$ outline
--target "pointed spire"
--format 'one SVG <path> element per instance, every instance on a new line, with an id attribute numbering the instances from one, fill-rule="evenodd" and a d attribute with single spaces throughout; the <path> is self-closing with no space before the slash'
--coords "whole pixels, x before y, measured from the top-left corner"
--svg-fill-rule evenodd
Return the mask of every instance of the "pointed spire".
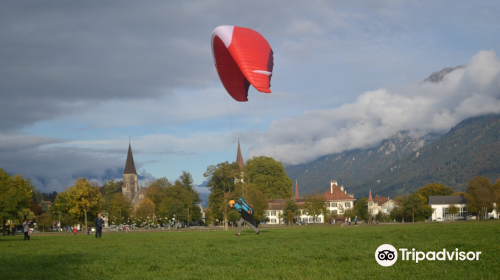
<path id="1" fill-rule="evenodd" d="M 238 139 L 238 146 L 237 157 L 236 162 L 240 168 L 243 168 L 244 167 L 244 163 L 243 158 L 241 152 L 240 144 L 239 140 L 239 136 Z"/>
<path id="2" fill-rule="evenodd" d="M 298 199 L 300 198 L 299 194 L 298 185 L 297 179 L 296 181 L 295 196 L 295 197 L 293 198 Z"/>
<path id="3" fill-rule="evenodd" d="M 128 154 L 127 156 L 125 169 L 123 174 L 137 174 L 133 157 L 131 146 L 130 142 L 129 145 Z"/>
<path id="4" fill-rule="evenodd" d="M 371 190 L 370 188 L 369 197 L 367 201 L 369 201 L 367 202 L 373 201 Z"/>

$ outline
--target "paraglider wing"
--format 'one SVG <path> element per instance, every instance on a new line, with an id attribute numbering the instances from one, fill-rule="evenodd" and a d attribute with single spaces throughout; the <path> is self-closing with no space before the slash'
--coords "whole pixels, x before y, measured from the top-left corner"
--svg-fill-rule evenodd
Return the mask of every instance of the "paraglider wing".
<path id="1" fill-rule="evenodd" d="M 248 89 L 251 83 L 259 92 L 271 93 L 270 87 L 270 83 L 273 67 L 273 52 L 270 46 L 263 36 L 257 32 L 248 28 L 229 26 L 219 26 L 212 32 L 212 50 L 215 65 L 221 81 L 228 92 L 236 101 L 248 101 Z"/>

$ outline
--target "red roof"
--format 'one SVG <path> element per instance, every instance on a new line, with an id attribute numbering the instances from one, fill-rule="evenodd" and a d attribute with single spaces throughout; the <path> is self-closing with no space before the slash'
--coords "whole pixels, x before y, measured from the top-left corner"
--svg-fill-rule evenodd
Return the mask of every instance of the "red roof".
<path id="1" fill-rule="evenodd" d="M 369 197 L 367 201 L 369 202 L 373 201 L 371 190 L 370 188 Z"/>
<path id="2" fill-rule="evenodd" d="M 373 201 L 377 202 L 378 205 L 381 206 L 390 199 L 388 199 L 388 198 L 380 196 L 376 196 L 373 200 Z"/>
<path id="3" fill-rule="evenodd" d="M 340 189 L 335 183 L 331 184 L 331 188 L 328 189 L 323 195 L 327 201 L 355 201 L 356 199 L 352 197 L 349 196 Z"/>

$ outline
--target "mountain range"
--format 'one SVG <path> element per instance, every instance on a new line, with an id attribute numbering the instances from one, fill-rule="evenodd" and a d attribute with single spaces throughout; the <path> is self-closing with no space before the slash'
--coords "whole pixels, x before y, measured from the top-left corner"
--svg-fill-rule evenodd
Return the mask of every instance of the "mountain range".
<path id="1" fill-rule="evenodd" d="M 461 122 L 444 135 L 432 134 L 417 139 L 413 139 L 403 132 L 392 138 L 384 141 L 377 147 L 364 150 L 355 150 L 321 157 L 310 163 L 292 166 L 284 166 L 289 178 L 298 179 L 299 191 L 301 195 L 324 191 L 329 185 L 329 180 L 336 180 L 340 184 L 344 185 L 349 193 L 354 193 L 357 198 L 368 195 L 370 188 L 374 194 L 393 197 L 414 191 L 428 183 L 440 183 L 451 187 L 456 191 L 464 191 L 469 180 L 476 176 L 485 176 L 494 181 L 500 178 L 500 115 L 489 115 L 467 119 Z"/>
<path id="2" fill-rule="evenodd" d="M 378 146 L 367 149 L 357 149 L 335 154 L 326 155 L 306 164 L 284 166 L 289 178 L 298 181 L 300 196 L 325 191 L 331 179 L 346 187 L 348 193 L 354 193 L 356 198 L 367 197 L 371 188 L 373 193 L 392 197 L 414 191 L 428 183 L 441 183 L 451 187 L 456 191 L 465 191 L 468 181 L 475 176 L 483 175 L 493 180 L 497 180 L 500 176 L 500 115 L 489 115 L 464 120 L 444 134 L 429 134 L 420 138 L 411 138 L 408 132 L 403 131 L 389 139 L 384 140 Z M 424 82 L 439 83 L 449 73 L 457 69 L 461 69 L 466 66 L 457 66 L 432 73 Z"/>

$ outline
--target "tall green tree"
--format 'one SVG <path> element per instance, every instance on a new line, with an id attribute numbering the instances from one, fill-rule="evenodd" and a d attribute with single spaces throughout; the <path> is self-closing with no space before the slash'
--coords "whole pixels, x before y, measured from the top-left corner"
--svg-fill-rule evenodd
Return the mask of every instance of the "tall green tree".
<path id="1" fill-rule="evenodd" d="M 33 199 L 35 204 L 38 205 L 39 209 L 39 212 L 32 211 L 37 215 L 40 214 L 41 211 L 43 213 L 48 211 L 48 206 L 45 202 L 43 198 L 43 195 L 38 189 L 34 188 L 33 191 Z"/>
<path id="2" fill-rule="evenodd" d="M 248 204 L 253 208 L 254 212 L 253 218 L 258 224 L 262 222 L 262 221 L 265 217 L 265 212 L 268 208 L 268 201 L 266 197 L 259 189 L 255 188 L 250 188 L 247 192 L 247 197 L 245 201 Z"/>
<path id="3" fill-rule="evenodd" d="M 238 177 L 241 171 L 239 167 L 235 162 L 231 163 L 226 162 L 216 165 L 210 165 L 204 175 L 208 182 L 207 187 L 211 192 L 208 198 L 208 208 L 210 209 L 211 215 L 214 219 L 221 221 L 225 221 L 224 225 L 227 226 L 227 216 L 229 196 L 235 192 L 237 185 L 241 185 L 241 183 L 234 182 L 237 175 Z"/>
<path id="4" fill-rule="evenodd" d="M 467 200 L 467 208 L 469 212 L 482 213 L 481 217 L 484 218 L 486 217 L 486 213 L 490 212 L 494 209 L 493 202 L 495 194 L 495 187 L 491 184 L 490 179 L 483 176 L 475 177 L 470 180 L 467 188 L 467 192 L 465 196 Z"/>
<path id="5" fill-rule="evenodd" d="M 108 203 L 107 209 L 108 213 L 108 217 L 110 221 L 118 225 L 123 224 L 130 219 L 133 211 L 133 207 L 131 201 L 125 197 L 122 193 L 114 193 L 112 197 Z"/>
<path id="6" fill-rule="evenodd" d="M 368 220 L 369 218 L 367 206 L 367 198 L 365 197 L 363 197 L 359 199 L 359 200 L 354 206 L 354 210 L 355 216 L 358 216 L 358 220 Z"/>
<path id="7" fill-rule="evenodd" d="M 308 195 L 305 200 L 304 206 L 304 210 L 306 211 L 308 215 L 313 216 L 313 223 L 315 223 L 318 216 L 322 214 L 327 215 L 326 204 L 326 200 L 322 194 L 317 194 L 313 195 Z"/>
<path id="8" fill-rule="evenodd" d="M 164 187 L 162 193 L 163 199 L 161 203 L 159 204 L 157 214 L 163 219 L 171 220 L 175 217 L 176 221 L 185 222 L 189 223 L 196 220 L 200 220 L 202 215 L 200 206 L 201 200 L 198 193 L 192 185 L 193 181 L 190 173 L 183 171 L 183 172 L 179 179 L 175 181 L 174 185 Z"/>
<path id="9" fill-rule="evenodd" d="M 417 192 L 420 195 L 425 199 L 425 203 L 428 203 L 428 197 L 431 196 L 442 196 L 453 195 L 455 191 L 451 188 L 441 184 L 435 183 L 430 183 L 420 188 Z"/>
<path id="10" fill-rule="evenodd" d="M 19 218 L 19 211 L 29 208 L 31 204 L 33 195 L 32 192 L 34 188 L 30 183 L 30 179 L 25 179 L 20 175 L 10 176 L 2 169 L 0 169 L 0 220 L 2 221 L 2 225 L 6 225 L 7 220 L 17 220 Z M 6 226 L 3 226 L 3 235 L 6 235 Z"/>
<path id="11" fill-rule="evenodd" d="M 247 160 L 245 167 L 245 177 L 251 187 L 255 187 L 265 194 L 268 199 L 292 198 L 292 188 L 293 182 L 287 175 L 281 162 L 279 162 L 270 157 L 260 156 Z"/>
<path id="12" fill-rule="evenodd" d="M 296 202 L 294 199 L 290 199 L 286 201 L 285 200 L 283 211 L 284 214 L 285 212 L 285 219 L 288 223 L 288 225 L 293 224 L 297 216 L 300 215 L 300 211 Z M 292 217 L 291 219 L 289 218 Z"/>

